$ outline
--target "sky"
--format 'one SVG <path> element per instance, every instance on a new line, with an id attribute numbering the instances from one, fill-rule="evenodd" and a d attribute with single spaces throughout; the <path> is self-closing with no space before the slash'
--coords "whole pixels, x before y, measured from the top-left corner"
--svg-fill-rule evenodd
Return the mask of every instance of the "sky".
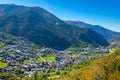
<path id="1" fill-rule="evenodd" d="M 68 20 L 81 21 L 91 24 L 96 25 L 100 25 L 108 29 L 112 29 L 111 30 L 120 32 L 120 0 L 0 0 L 0 4 L 16 4 L 18 5 L 33 6 L 31 7 L 36 6 L 41 7 L 52 13 L 59 18 L 63 20 Z"/>

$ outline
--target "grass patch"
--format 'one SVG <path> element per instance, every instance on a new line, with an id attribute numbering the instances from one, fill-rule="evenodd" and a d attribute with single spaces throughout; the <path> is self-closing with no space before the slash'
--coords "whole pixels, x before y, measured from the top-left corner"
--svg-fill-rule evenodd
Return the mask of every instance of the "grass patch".
<path id="1" fill-rule="evenodd" d="M 30 64 L 29 60 L 25 60 L 24 59 L 23 64 Z"/>
<path id="2" fill-rule="evenodd" d="M 2 59 L 1 55 L 0 58 L 1 59 Z"/>
<path id="3" fill-rule="evenodd" d="M 4 68 L 7 67 L 7 63 L 1 62 L 0 63 L 0 68 Z"/>
<path id="4" fill-rule="evenodd" d="M 41 63 L 39 62 L 44 62 L 43 58 L 39 57 L 40 58 L 37 58 L 36 62 Z"/>
<path id="5" fill-rule="evenodd" d="M 56 60 L 56 58 L 52 56 L 45 56 L 47 57 L 43 57 L 46 61 L 51 62 L 55 62 Z"/>

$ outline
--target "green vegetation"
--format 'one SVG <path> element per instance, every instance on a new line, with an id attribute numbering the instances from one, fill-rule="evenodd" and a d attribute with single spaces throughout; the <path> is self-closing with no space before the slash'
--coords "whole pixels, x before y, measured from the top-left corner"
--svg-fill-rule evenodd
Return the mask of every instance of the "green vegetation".
<path id="1" fill-rule="evenodd" d="M 37 72 L 31 77 L 29 79 L 27 75 L 23 75 L 18 71 L 20 70 L 16 70 L 10 74 L 8 73 L 2 73 L 4 74 L 0 75 L 0 78 L 6 79 L 8 77 L 11 79 L 16 78 L 16 80 L 25 79 L 36 80 L 34 79 L 42 80 L 46 80 L 50 79 L 51 80 L 120 80 L 120 50 L 117 50 L 117 51 L 113 53 L 103 57 L 93 60 L 85 62 L 84 62 L 81 64 L 74 66 L 72 64 L 68 66 L 63 70 L 53 70 L 52 72 L 52 70 L 48 73 L 39 73 Z M 48 56 L 42 57 L 37 58 L 36 62 L 41 62 L 45 60 L 48 61 L 53 61 L 53 62 L 55 61 L 55 57 L 47 55 Z M 24 64 L 29 64 L 29 60 L 24 60 Z M 2 61 L 0 64 L 0 66 L 2 62 L 3 65 L 3 63 Z"/>
<path id="2" fill-rule="evenodd" d="M 61 76 L 60 80 L 120 80 L 120 50 L 117 50 L 117 51 L 107 56 L 94 60 L 87 62 L 85 62 L 81 65 L 79 65 L 75 67 L 70 71 L 71 70 L 66 71 L 69 73 L 66 75 Z M 58 78 L 57 80 L 59 80 Z"/>
<path id="3" fill-rule="evenodd" d="M 14 69 L 13 71 L 5 72 L 1 74 L 0 75 L 0 79 L 3 80 L 26 80 L 24 79 L 26 75 L 23 74 L 20 70 Z"/>
<path id="4" fill-rule="evenodd" d="M 1 55 L 0 57 L 0 61 L 2 59 Z"/>
<path id="5" fill-rule="evenodd" d="M 45 56 L 47 57 L 43 57 L 46 61 L 51 62 L 55 62 L 56 60 L 56 58 L 52 56 Z"/>
<path id="6" fill-rule="evenodd" d="M 55 62 L 56 61 L 55 57 L 51 56 L 47 56 L 43 57 L 39 57 L 34 61 L 38 63 L 45 62 Z M 23 63 L 24 64 L 30 64 L 30 61 L 34 60 L 32 59 L 28 60 L 24 60 Z"/>
<path id="7" fill-rule="evenodd" d="M 36 62 L 40 63 L 41 62 L 55 62 L 56 61 L 55 57 L 51 56 L 44 56 L 46 57 L 41 57 L 37 58 Z"/>
<path id="8" fill-rule="evenodd" d="M 23 64 L 30 64 L 29 60 L 25 60 L 24 59 Z"/>
<path id="9" fill-rule="evenodd" d="M 42 57 L 38 57 L 40 58 L 37 58 L 36 62 L 40 63 L 41 62 L 45 61 Z"/>
<path id="10" fill-rule="evenodd" d="M 4 47 L 6 45 L 2 42 L 0 42 L 0 47 Z"/>
<path id="11" fill-rule="evenodd" d="M 7 67 L 7 63 L 1 62 L 0 63 L 0 68 L 4 68 Z"/>
<path id="12" fill-rule="evenodd" d="M 85 47 L 89 45 L 96 46 L 108 46 L 109 44 L 105 39 L 105 38 L 96 32 L 90 29 L 84 28 L 80 28 L 66 24 L 61 20 L 52 14 L 45 10 L 41 8 L 35 7 L 34 8 L 22 6 L 12 5 L 12 7 L 11 9 L 11 5 L 1 5 L 7 8 L 3 9 L 2 15 L 0 17 L 0 25 L 4 27 L 0 28 L 1 31 L 6 32 L 9 34 L 16 36 L 21 36 L 38 45 L 55 48 L 62 50 L 66 49 L 72 46 L 79 47 Z M 10 22 L 15 22 L 13 23 L 3 23 L 7 21 Z M 18 21 L 21 22 L 23 23 L 21 24 L 19 24 Z M 7 11 L 6 10 L 6 9 L 10 11 L 9 12 Z M 44 15 L 44 14 L 48 14 L 49 15 Z M 22 13 L 22 17 L 21 15 Z M 56 24 L 57 22 L 57 26 Z M 17 23 L 17 27 L 16 25 Z M 22 30 L 21 28 L 22 26 Z M 22 8 L 19 8 L 20 7 Z M 27 23 L 29 24 L 26 24 Z"/>
<path id="13" fill-rule="evenodd" d="M 80 48 L 69 48 L 65 50 L 64 49 L 65 53 L 72 53 L 76 52 L 80 50 Z"/>
<path id="14" fill-rule="evenodd" d="M 104 36 L 107 41 L 111 41 L 113 39 L 117 36 L 120 35 L 120 33 L 119 32 L 115 32 L 108 29 L 105 29 L 104 27 L 97 25 L 93 25 L 87 24 L 83 22 L 79 21 L 71 21 L 67 20 L 69 21 L 63 21 L 66 23 L 71 25 L 76 26 L 80 28 L 88 28 L 92 30 L 97 32 L 103 36 Z M 120 41 L 120 38 L 119 39 Z"/>

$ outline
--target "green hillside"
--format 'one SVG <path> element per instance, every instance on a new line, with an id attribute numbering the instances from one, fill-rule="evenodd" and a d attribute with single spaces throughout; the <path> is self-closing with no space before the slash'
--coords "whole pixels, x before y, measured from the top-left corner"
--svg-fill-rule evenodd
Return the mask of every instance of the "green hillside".
<path id="1" fill-rule="evenodd" d="M 64 76 L 60 76 L 62 77 L 58 80 L 120 80 L 120 49 L 111 54 L 105 57 L 95 60 L 88 62 L 84 64 L 86 66 L 81 66 L 81 68 L 79 69 L 73 69 L 72 71 L 68 71 L 68 74 Z"/>
<path id="2" fill-rule="evenodd" d="M 89 45 L 96 46 L 108 46 L 109 44 L 105 39 L 105 38 L 96 32 L 89 29 L 75 27 L 75 26 L 68 25 L 66 24 L 61 20 L 49 12 L 39 7 L 30 7 L 22 6 L 11 4 L 5 5 L 0 5 L 0 9 L 2 9 L 2 11 L 0 11 L 0 31 L 3 31 L 10 34 L 15 36 L 19 36 L 24 37 L 30 41 L 31 41 L 38 45 L 55 48 L 60 49 L 64 49 L 68 48 L 72 46 L 76 46 L 81 47 L 79 46 L 85 47 Z"/>
<path id="3" fill-rule="evenodd" d="M 1 62 L 0 60 L 0 69 L 3 68 L 7 67 L 7 63 Z"/>

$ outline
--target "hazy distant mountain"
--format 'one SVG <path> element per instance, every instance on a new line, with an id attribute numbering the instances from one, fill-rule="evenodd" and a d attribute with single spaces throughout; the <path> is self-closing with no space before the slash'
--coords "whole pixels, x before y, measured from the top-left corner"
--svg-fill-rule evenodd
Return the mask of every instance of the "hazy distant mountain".
<path id="1" fill-rule="evenodd" d="M 112 40 L 111 41 L 111 45 L 108 46 L 111 48 L 120 48 L 120 35 L 116 37 Z"/>
<path id="2" fill-rule="evenodd" d="M 111 41 L 115 42 L 120 42 L 120 36 L 118 36 Z"/>
<path id="3" fill-rule="evenodd" d="M 45 46 L 54 48 L 65 49 L 71 46 L 85 46 L 89 45 L 96 46 L 102 45 L 100 46 L 106 46 L 110 44 L 105 40 L 105 38 L 104 37 L 94 31 L 90 30 L 91 29 L 80 28 L 66 24 L 55 16 L 47 11 L 39 7 L 32 7 L 20 6 L 12 4 L 3 4 L 5 5 L 0 5 L 0 30 L 15 36 L 20 36 L 24 37 L 33 42 L 36 44 Z"/>
<path id="4" fill-rule="evenodd" d="M 115 43 L 120 43 L 120 35 L 116 37 L 110 42 Z"/>
<path id="5" fill-rule="evenodd" d="M 110 41 L 117 36 L 120 35 L 120 33 L 112 31 L 101 26 L 97 25 L 92 25 L 79 21 L 63 21 L 66 23 L 72 25 L 77 26 L 81 28 L 88 28 L 97 32 L 103 36 L 104 36 L 107 41 Z"/>

